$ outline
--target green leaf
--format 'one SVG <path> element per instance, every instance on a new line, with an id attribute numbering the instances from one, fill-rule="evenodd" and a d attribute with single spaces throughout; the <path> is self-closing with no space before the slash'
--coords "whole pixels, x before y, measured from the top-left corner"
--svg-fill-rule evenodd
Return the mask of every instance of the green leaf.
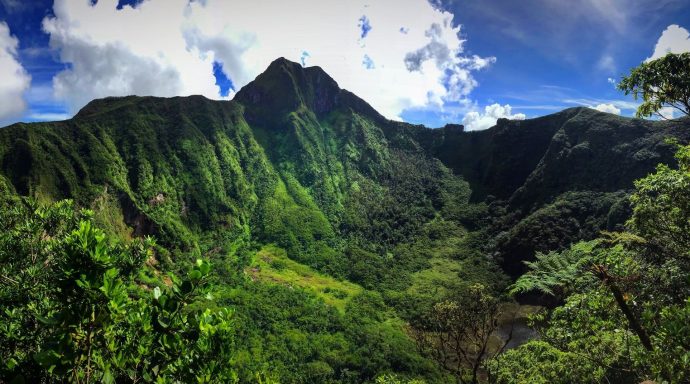
<path id="1" fill-rule="evenodd" d="M 34 360 L 40 365 L 45 368 L 50 370 L 54 369 L 58 361 L 59 363 L 60 355 L 56 352 L 50 349 L 39 352 L 34 355 Z"/>
<path id="2" fill-rule="evenodd" d="M 210 268 L 210 263 L 206 262 L 203 262 L 199 267 L 199 269 L 202 275 L 205 276 L 210 272 L 211 266 Z"/>
<path id="3" fill-rule="evenodd" d="M 102 378 L 102 382 L 106 384 L 111 384 L 115 383 L 115 379 L 111 373 L 109 368 L 107 367 L 104 373 Z"/>
<path id="4" fill-rule="evenodd" d="M 188 276 L 190 280 L 198 280 L 202 277 L 202 273 L 198 270 L 194 270 L 190 271 Z"/>

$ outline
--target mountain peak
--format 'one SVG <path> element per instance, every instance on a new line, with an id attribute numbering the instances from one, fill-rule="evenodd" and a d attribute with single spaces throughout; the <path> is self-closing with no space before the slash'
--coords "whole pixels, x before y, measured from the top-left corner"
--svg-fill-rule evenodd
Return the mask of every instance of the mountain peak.
<path id="1" fill-rule="evenodd" d="M 299 64 L 281 57 L 273 61 L 264 72 L 238 92 L 234 99 L 239 102 L 256 110 L 261 114 L 265 111 L 280 112 L 289 112 L 297 110 L 302 106 L 309 108 L 318 115 L 322 115 L 334 109 L 337 104 L 341 90 L 335 80 L 319 67 L 304 68 Z"/>
<path id="2" fill-rule="evenodd" d="M 279 57 L 271 62 L 265 71 L 265 72 L 269 72 L 273 70 L 287 69 L 295 71 L 296 70 L 303 70 L 304 68 L 298 63 L 289 60 L 284 57 Z"/>

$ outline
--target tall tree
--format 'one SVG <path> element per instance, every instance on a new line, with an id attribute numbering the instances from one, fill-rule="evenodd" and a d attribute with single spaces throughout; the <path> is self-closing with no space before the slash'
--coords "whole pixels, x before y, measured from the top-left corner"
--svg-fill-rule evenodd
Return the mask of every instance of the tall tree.
<path id="1" fill-rule="evenodd" d="M 663 57 L 646 62 L 631 70 L 630 74 L 622 79 L 618 86 L 626 95 L 632 94 L 635 100 L 642 99 L 642 104 L 637 108 L 636 117 L 649 117 L 655 114 L 663 118 L 668 118 L 663 111 L 667 107 L 684 115 L 690 115 L 690 53 L 675 54 L 670 53 Z"/>
<path id="2" fill-rule="evenodd" d="M 444 369 L 455 376 L 458 383 L 463 384 L 474 384 L 478 383 L 480 371 L 484 368 L 486 362 L 502 352 L 512 336 L 512 332 L 500 347 L 492 346 L 490 342 L 497 331 L 500 312 L 498 300 L 489 294 L 484 286 L 478 284 L 469 288 L 466 294 L 455 301 L 443 301 L 438 303 L 433 307 L 423 323 L 417 325 L 410 330 L 420 351 L 433 359 Z"/>

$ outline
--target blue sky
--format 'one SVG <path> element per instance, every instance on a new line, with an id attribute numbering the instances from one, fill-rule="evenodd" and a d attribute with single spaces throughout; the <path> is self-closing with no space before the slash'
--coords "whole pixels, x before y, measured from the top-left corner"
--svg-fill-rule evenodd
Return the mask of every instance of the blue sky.
<path id="1" fill-rule="evenodd" d="M 652 55 L 657 41 L 668 26 L 673 24 L 690 29 L 690 1 L 647 0 L 598 2 L 531 0 L 512 1 L 457 0 L 444 2 L 443 6 L 453 12 L 462 24 L 468 51 L 482 55 L 491 55 L 498 58 L 495 64 L 475 76 L 481 85 L 473 92 L 474 99 L 482 106 L 494 103 L 510 104 L 514 110 L 533 116 L 551 113 L 578 104 L 593 106 L 612 103 L 621 108 L 633 100 L 621 94 L 608 79 L 617 81 L 631 69 Z M 635 111 L 628 108 L 621 111 L 623 115 L 632 115 Z"/>
<path id="2" fill-rule="evenodd" d="M 683 0 L 566 0 L 445 0 L 429 2 L 422 0 L 338 2 L 303 0 L 286 9 L 277 0 L 274 7 L 252 7 L 250 2 L 163 0 L 134 1 L 92 0 L 0 0 L 0 76 L 8 80 L 0 91 L 0 124 L 68 118 L 93 97 L 132 94 L 165 96 L 199 94 L 218 99 L 228 99 L 276 57 L 283 56 L 306 65 L 320 65 L 342 85 L 358 94 L 388 117 L 435 127 L 450 123 L 464 123 L 474 129 L 488 128 L 498 117 L 531 118 L 582 104 L 627 116 L 634 114 L 635 102 L 615 89 L 615 82 L 631 68 L 658 52 L 690 50 L 690 2 Z"/>

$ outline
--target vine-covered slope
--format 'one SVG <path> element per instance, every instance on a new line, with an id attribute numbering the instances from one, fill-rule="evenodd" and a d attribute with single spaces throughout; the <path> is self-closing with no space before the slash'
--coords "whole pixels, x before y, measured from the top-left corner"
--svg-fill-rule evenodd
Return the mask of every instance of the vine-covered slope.
<path id="1" fill-rule="evenodd" d="M 324 383 L 396 382 L 390 372 L 431 383 L 452 381 L 452 375 L 415 348 L 414 331 L 423 329 L 443 301 L 464 302 L 456 310 L 498 301 L 508 281 L 505 273 L 516 276 L 523 272 L 523 261 L 533 259 L 537 251 L 561 250 L 580 240 L 596 238 L 602 230 L 618 229 L 630 215 L 627 197 L 635 180 L 651 172 L 659 162 L 673 163 L 671 137 L 687 144 L 689 120 L 654 122 L 624 118 L 579 107 L 525 121 L 500 120 L 496 126 L 482 132 L 467 132 L 457 124 L 435 129 L 386 120 L 362 99 L 338 86 L 323 70 L 278 59 L 230 101 L 213 101 L 200 96 L 165 98 L 129 96 L 91 101 L 74 118 L 61 122 L 17 124 L 0 129 L 0 278 L 0 300 L 9 310 L 0 313 L 3 361 L 0 379 L 34 381 L 63 378 L 70 373 L 91 375 L 91 329 L 97 329 L 98 376 L 103 380 L 153 380 Z M 501 328 L 515 319 L 524 309 L 502 310 Z M 491 337 L 493 350 L 508 335 L 507 327 Z M 128 338 L 146 343 L 122 343 L 122 324 L 129 325 Z M 50 322 L 61 316 L 67 319 L 59 327 Z M 186 280 L 172 276 L 191 269 Z M 93 327 L 98 307 L 100 327 Z M 473 292 L 483 299 L 467 301 Z M 157 242 L 139 239 L 150 234 Z M 35 329 L 26 335 L 16 329 Z M 117 343 L 120 354 L 111 353 Z"/>
<path id="2" fill-rule="evenodd" d="M 103 201 L 121 223 L 111 224 L 121 232 L 130 227 L 133 235 L 152 234 L 181 249 L 190 248 L 200 237 L 221 231 L 237 242 L 253 240 L 276 243 L 289 250 L 290 257 L 339 275 L 348 273 L 344 260 L 335 256 L 344 241 L 379 253 L 407 240 L 442 209 L 450 209 L 462 217 L 471 186 L 473 199 L 506 202 L 499 215 L 511 217 L 500 224 L 517 233 L 503 234 L 498 247 L 512 270 L 536 250 L 566 246 L 569 242 L 620 223 L 625 216 L 618 192 L 630 189 L 634 180 L 652 171 L 657 162 L 672 162 L 673 145 L 664 140 L 671 135 L 687 141 L 687 121 L 654 122 L 625 118 L 576 107 L 551 115 L 524 121 L 500 120 L 496 127 L 480 132 L 464 132 L 462 126 L 449 125 L 439 130 L 388 121 L 361 99 L 340 87 L 319 67 L 306 68 L 281 58 L 273 62 L 256 80 L 240 90 L 233 101 L 212 101 L 199 96 L 169 98 L 141 97 L 107 98 L 91 102 L 71 120 L 51 123 L 16 124 L 0 130 L 0 175 L 5 191 L 49 200 L 72 198 L 85 207 Z M 593 199 L 603 202 L 601 207 L 569 210 L 577 224 L 552 227 L 550 236 L 565 240 L 540 242 L 536 245 L 510 245 L 531 231 L 543 231 L 544 222 L 554 217 L 544 212 L 577 198 L 570 192 L 598 194 Z"/>

